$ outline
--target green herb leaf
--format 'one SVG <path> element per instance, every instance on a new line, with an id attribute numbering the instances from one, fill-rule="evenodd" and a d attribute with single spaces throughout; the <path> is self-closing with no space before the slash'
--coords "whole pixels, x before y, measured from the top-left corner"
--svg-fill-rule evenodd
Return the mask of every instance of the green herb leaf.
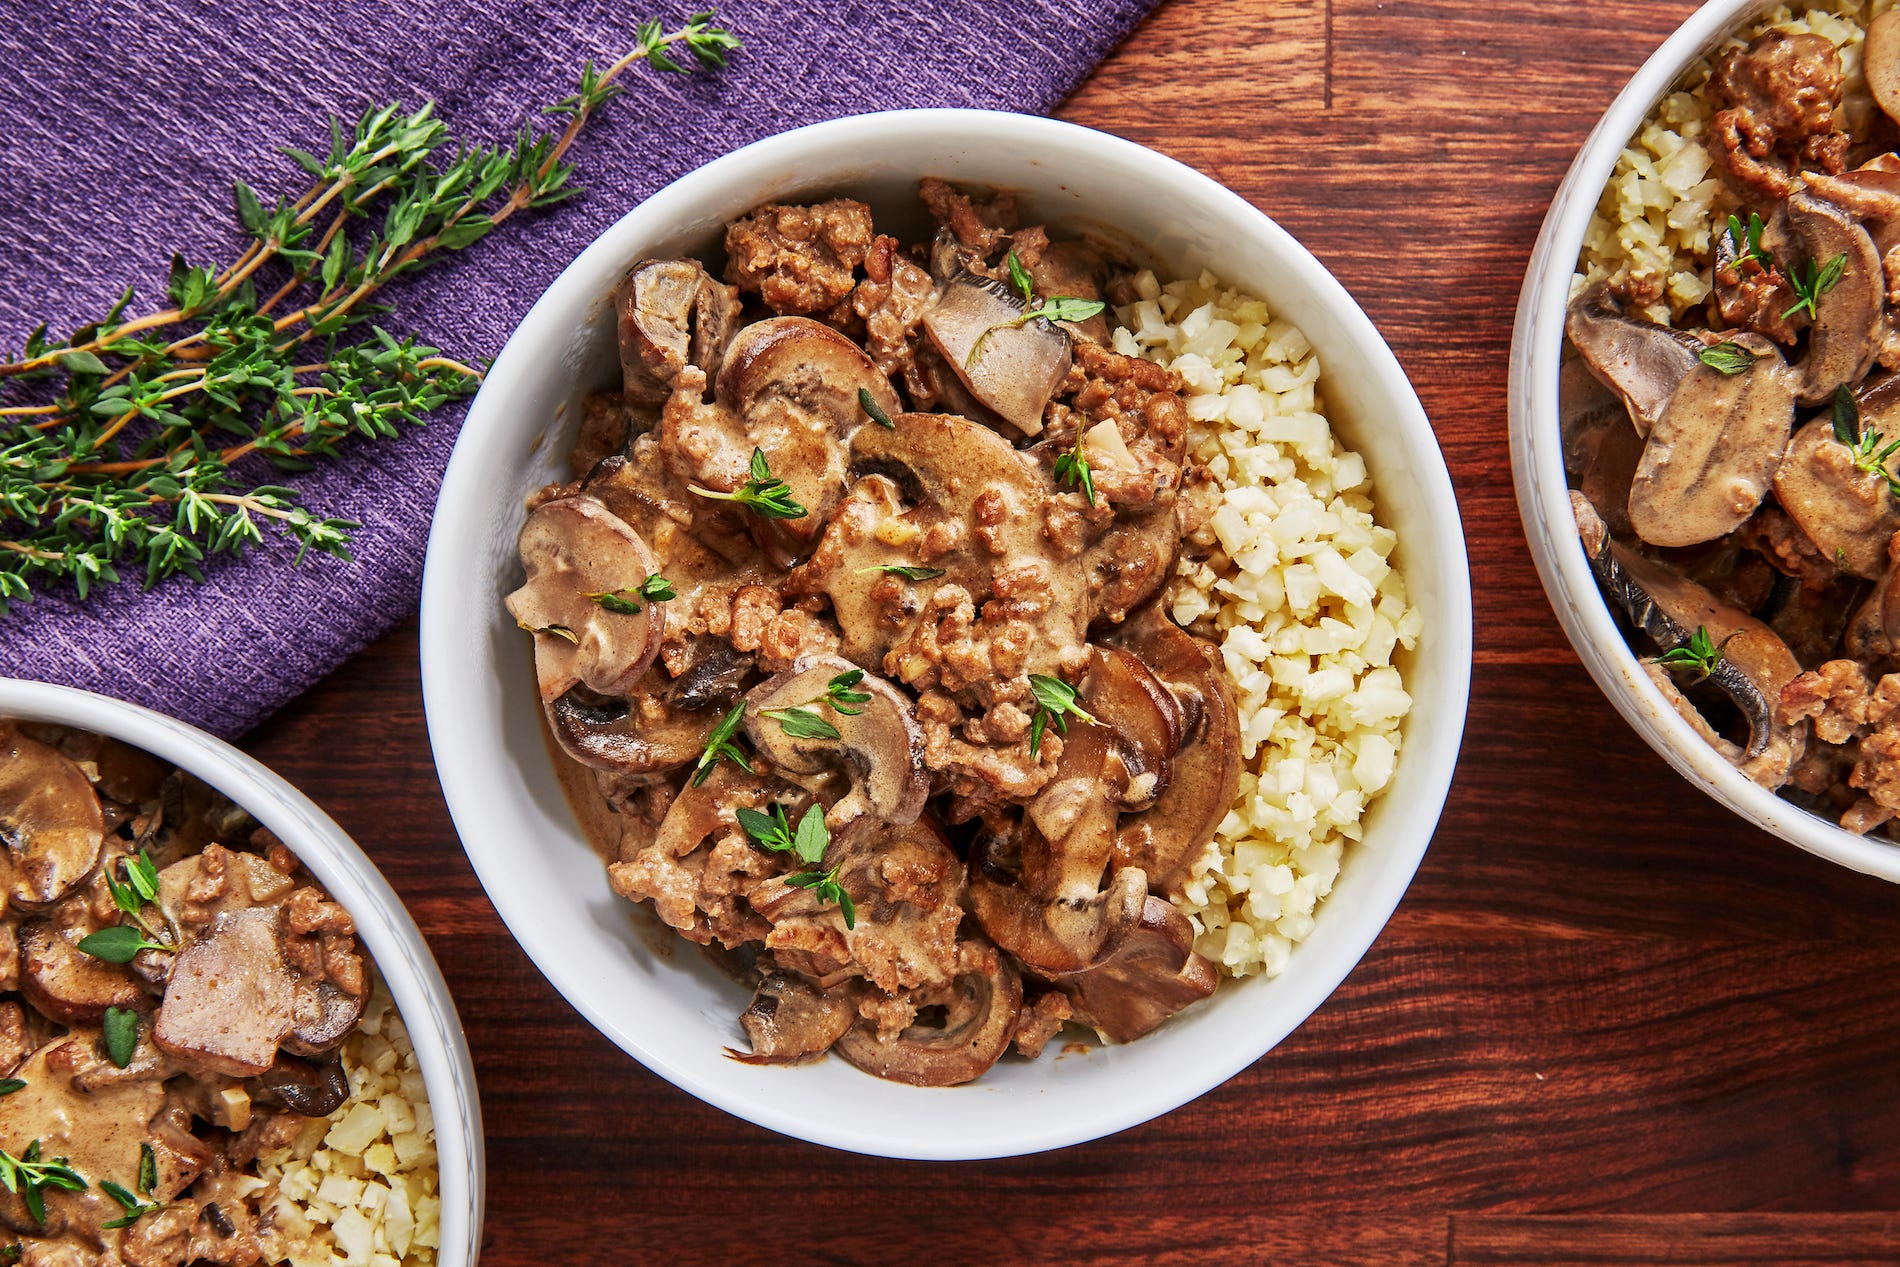
<path id="1" fill-rule="evenodd" d="M 724 493 L 693 485 L 688 486 L 694 494 L 711 499 L 731 501 L 744 507 L 763 517 L 789 519 L 807 516 L 807 510 L 790 496 L 789 486 L 782 481 L 771 477 L 767 461 L 761 449 L 754 448 L 750 466 L 750 477 L 736 492 Z"/>
<path id="2" fill-rule="evenodd" d="M 1021 295 L 1026 306 L 1034 306 L 1034 282 L 1013 248 L 1006 256 L 1006 263 L 1011 281 Z"/>
<path id="3" fill-rule="evenodd" d="M 880 406 L 867 388 L 859 388 L 858 395 L 860 406 L 873 422 L 887 429 L 896 429 L 896 423 Z"/>
<path id="4" fill-rule="evenodd" d="M 1733 376 L 1744 372 L 1752 366 L 1757 358 L 1754 353 L 1733 341 L 1727 341 L 1703 349 L 1697 354 L 1700 361 L 1726 375 Z"/>
<path id="5" fill-rule="evenodd" d="M 108 1057 L 117 1068 L 124 1069 L 128 1067 L 136 1050 L 140 1020 L 138 1012 L 129 1008 L 112 1006 L 107 1008 L 103 1018 L 103 1035 Z"/>
<path id="6" fill-rule="evenodd" d="M 1082 440 L 1079 436 L 1074 451 L 1058 455 L 1053 465 L 1053 472 L 1059 485 L 1080 487 L 1090 507 L 1096 505 L 1096 494 L 1092 476 L 1092 469 L 1082 450 Z"/>
<path id="7" fill-rule="evenodd" d="M 1030 752 L 1032 757 L 1039 755 L 1040 742 L 1048 723 L 1053 721 L 1059 732 L 1066 734 L 1068 716 L 1072 715 L 1086 722 L 1096 722 L 1096 718 L 1078 705 L 1078 691 L 1057 677 L 1030 673 L 1028 680 L 1037 708 L 1032 720 L 1030 736 Z"/>
<path id="8" fill-rule="evenodd" d="M 1784 320 L 1805 308 L 1812 319 L 1817 316 L 1816 304 L 1819 298 L 1833 289 L 1843 277 L 1848 256 L 1843 252 L 1819 265 L 1810 259 L 1805 267 L 1805 271 L 1798 270 L 1790 276 L 1789 281 L 1798 298 L 1797 302 L 1781 315 Z"/>
<path id="9" fill-rule="evenodd" d="M 0 1096 L 8 1095 L 22 1089 L 27 1085 L 25 1081 L 17 1078 L 0 1079 Z"/>
<path id="10" fill-rule="evenodd" d="M 743 720 L 747 705 L 743 698 L 722 719 L 710 733 L 698 762 L 692 784 L 696 787 L 702 785 L 720 760 L 729 759 L 749 774 L 753 769 L 744 752 L 731 741 Z"/>
<path id="11" fill-rule="evenodd" d="M 806 707 L 791 708 L 765 711 L 760 715 L 779 723 L 787 735 L 797 738 L 832 740 L 841 738 L 840 732 L 816 712 Z"/>
<path id="12" fill-rule="evenodd" d="M 585 595 L 605 610 L 616 614 L 631 615 L 638 614 L 644 610 L 643 606 L 631 597 L 632 591 L 623 590 L 615 592 L 596 592 Z"/>
<path id="13" fill-rule="evenodd" d="M 1705 626 L 1699 626 L 1687 642 L 1653 658 L 1652 662 L 1672 670 L 1688 670 L 1695 673 L 1694 681 L 1700 681 L 1710 676 L 1720 664 L 1727 642 L 1738 636 L 1733 634 L 1718 647 Z"/>
<path id="14" fill-rule="evenodd" d="M 838 713 L 849 716 L 860 715 L 863 710 L 860 706 L 871 701 L 871 694 L 851 690 L 864 679 L 864 669 L 855 669 L 835 676 L 827 684 L 826 699 L 830 707 Z"/>
<path id="15" fill-rule="evenodd" d="M 771 852 L 789 852 L 795 848 L 791 826 L 782 805 L 774 805 L 770 814 L 743 807 L 735 809 L 735 817 L 746 837 Z"/>
<path id="16" fill-rule="evenodd" d="M 839 906 L 847 929 L 855 929 L 855 905 L 838 880 L 838 868 L 827 871 L 813 869 L 786 878 L 788 883 L 811 892 L 821 901 Z"/>
<path id="17" fill-rule="evenodd" d="M 129 963 L 141 951 L 147 949 L 170 950 L 174 947 L 149 940 L 137 929 L 127 925 L 115 925 L 89 935 L 78 942 L 78 949 L 88 955 L 115 964 Z"/>
<path id="18" fill-rule="evenodd" d="M 138 1191 L 149 1195 L 154 1191 L 157 1183 L 157 1170 L 155 1153 L 150 1143 L 140 1144 L 140 1160 L 137 1181 Z"/>
<path id="19" fill-rule="evenodd" d="M 904 579 L 915 582 L 933 579 L 946 575 L 945 569 L 922 566 L 913 566 L 890 564 L 881 564 L 856 570 L 857 574 L 884 573 L 898 576 Z"/>
<path id="20" fill-rule="evenodd" d="M 1900 440 L 1886 442 L 1881 432 L 1865 432 L 1850 447 L 1850 459 L 1855 469 L 1861 473 L 1880 477 L 1886 483 L 1891 495 L 1900 499 L 1900 479 L 1891 468 L 1891 460 L 1900 449 Z"/>
<path id="21" fill-rule="evenodd" d="M 799 859 L 809 865 L 815 865 L 821 862 L 829 844 L 829 837 L 823 809 L 814 802 L 802 815 L 793 842 L 793 850 Z"/>
<path id="22" fill-rule="evenodd" d="M 648 576 L 638 588 L 641 595 L 650 601 L 657 602 L 669 601 L 676 597 L 676 592 L 672 584 L 662 575 L 655 573 Z"/>
<path id="23" fill-rule="evenodd" d="M 140 1218 L 164 1208 L 162 1203 L 144 1202 L 116 1182 L 109 1180 L 100 1180 L 99 1187 L 126 1211 L 125 1215 L 101 1224 L 103 1228 L 114 1229 L 130 1226 Z M 142 1156 L 149 1151 L 150 1145 L 142 1145 Z"/>
<path id="24" fill-rule="evenodd" d="M 1063 296 L 1048 298 L 1043 304 L 1024 313 L 1016 324 L 1022 324 L 1037 318 L 1065 322 L 1078 322 L 1090 319 L 1104 311 L 1106 306 L 1103 301 Z"/>
<path id="25" fill-rule="evenodd" d="M 1832 419 L 1833 433 L 1837 442 L 1852 447 L 1858 443 L 1860 435 L 1860 421 L 1858 404 L 1850 388 L 1844 383 L 1835 388 L 1832 404 Z"/>
<path id="26" fill-rule="evenodd" d="M 99 357 L 91 352 L 81 350 L 64 353 L 60 359 L 64 368 L 70 373 L 81 374 L 104 374 L 108 372 L 105 364 Z"/>

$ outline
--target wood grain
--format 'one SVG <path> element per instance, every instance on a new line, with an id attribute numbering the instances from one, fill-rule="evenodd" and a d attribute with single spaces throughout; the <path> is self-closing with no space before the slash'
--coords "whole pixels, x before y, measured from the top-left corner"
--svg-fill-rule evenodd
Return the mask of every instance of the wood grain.
<path id="1" fill-rule="evenodd" d="M 1512 308 L 1546 203 L 1584 136 L 1627 77 L 1693 6 L 1691 0 L 1495 1 L 1480 8 L 1438 0 L 1173 0 L 1065 105 L 1062 116 L 1144 142 L 1212 174 L 1273 215 L 1330 266 L 1369 312 L 1412 375 L 1450 463 L 1470 542 L 1478 631 L 1472 707 L 1459 775 L 1430 854 L 1385 934 L 1333 998 L 1279 1048 L 1221 1088 L 1155 1123 L 1055 1155 L 956 1166 L 872 1161 L 786 1140 L 707 1108 L 623 1057 L 552 992 L 498 923 L 448 827 L 423 731 L 413 624 L 377 643 L 249 740 L 247 746 L 311 793 L 375 856 L 424 928 L 457 996 L 477 1063 L 490 1149 L 486 1263 L 997 1262 L 1368 1264 L 1820 1264 L 1900 1262 L 1900 893 L 1755 832 L 1688 787 L 1634 737 L 1586 677 L 1557 628 L 1523 546 L 1505 446 L 1504 390 Z"/>

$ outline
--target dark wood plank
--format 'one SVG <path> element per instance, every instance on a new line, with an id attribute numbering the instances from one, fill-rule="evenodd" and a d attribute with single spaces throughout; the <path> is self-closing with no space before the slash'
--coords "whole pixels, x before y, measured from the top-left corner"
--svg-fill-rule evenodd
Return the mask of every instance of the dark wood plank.
<path id="1" fill-rule="evenodd" d="M 957 1166 L 877 1162 L 781 1139 L 700 1104 L 622 1056 L 553 993 L 497 922 L 448 825 L 423 732 L 413 623 L 372 646 L 246 744 L 317 798 L 375 855 L 428 934 L 461 1006 L 481 1080 L 491 1167 L 486 1263 L 824 1261 L 1380 1264 L 1835 1263 L 1900 1261 L 1900 929 L 1894 888 L 1830 866 L 1750 828 L 1687 787 L 1627 729 L 1583 672 L 1552 618 L 1523 546 L 1505 447 L 1504 393 L 1511 313 L 1545 204 L 1594 118 L 1693 0 L 1506 1 L 1482 7 L 1428 0 L 1172 0 L 1063 107 L 1063 116 L 1148 143 L 1224 180 L 1296 233 L 1359 297 L 1414 378 L 1449 460 L 1470 539 L 1478 635 L 1471 719 L 1459 775 L 1431 853 L 1384 936 L 1336 995 L 1278 1049 L 1223 1087 L 1159 1121 L 1056 1155 Z"/>

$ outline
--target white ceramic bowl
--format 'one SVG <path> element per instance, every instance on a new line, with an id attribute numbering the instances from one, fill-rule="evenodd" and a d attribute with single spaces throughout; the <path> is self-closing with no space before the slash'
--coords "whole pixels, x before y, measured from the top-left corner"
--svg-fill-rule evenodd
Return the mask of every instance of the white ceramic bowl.
<path id="1" fill-rule="evenodd" d="M 327 891 L 351 913 L 359 938 L 373 958 L 401 1014 L 421 1066 L 435 1122 L 441 1205 L 439 1263 L 446 1267 L 474 1267 L 478 1259 L 485 1192 L 484 1143 L 474 1071 L 456 1008 L 429 948 L 402 903 L 361 849 L 314 803 L 266 767 L 235 748 L 183 722 L 132 704 L 64 687 L 0 678 L 0 717 L 68 725 L 124 741 L 194 775 L 219 790 L 282 839 Z"/>
<path id="2" fill-rule="evenodd" d="M 1404 891 L 1431 837 L 1450 779 L 1464 721 L 1470 652 L 1470 599 L 1460 519 L 1438 447 L 1406 377 L 1362 311 L 1314 259 L 1269 219 L 1206 177 L 1137 145 L 1075 126 L 1013 114 L 931 110 L 856 117 L 808 127 L 753 144 L 697 170 L 649 198 L 591 244 L 536 304 L 493 366 L 460 434 L 438 503 L 425 571 L 422 626 L 424 692 L 435 759 L 464 847 L 504 920 L 554 986 L 605 1034 L 654 1071 L 700 1098 L 768 1128 L 835 1147 L 880 1155 L 938 1159 L 1006 1156 L 1068 1145 L 1140 1123 L 1198 1096 L 1258 1058 L 1308 1016 L 1365 953 Z M 923 174 L 1020 190 L 1029 197 L 1031 219 L 1107 226 L 1149 246 L 1165 272 L 1192 275 L 1205 265 L 1266 300 L 1309 335 L 1325 366 L 1323 385 L 1340 432 L 1367 456 L 1383 517 L 1401 532 L 1400 558 L 1427 631 L 1406 679 L 1416 699 L 1398 772 L 1285 975 L 1224 985 L 1216 997 L 1135 1044 L 1028 1061 L 1006 1060 L 969 1087 L 924 1090 L 877 1080 L 836 1059 L 796 1068 L 747 1066 L 724 1057 L 722 1048 L 746 1046 L 737 1018 L 749 995 L 683 944 L 661 956 L 636 931 L 632 907 L 615 896 L 563 801 L 540 736 L 529 646 L 500 605 L 521 574 L 514 549 L 527 492 L 563 475 L 577 410 L 544 434 L 576 392 L 618 382 L 610 295 L 630 264 L 643 257 L 713 249 L 726 222 L 761 202 L 847 194 L 870 201 L 880 225 L 923 231 L 914 189 Z"/>
<path id="3" fill-rule="evenodd" d="M 1563 466 L 1558 385 L 1569 286 L 1591 216 L 1619 155 L 1651 110 L 1695 60 L 1772 6 L 1767 0 L 1710 0 L 1676 31 L 1631 79 L 1587 139 L 1553 201 L 1531 260 L 1516 316 L 1509 388 L 1511 454 L 1520 509 L 1531 551 L 1551 603 L 1584 664 L 1611 702 L 1643 738 L 1683 776 L 1741 816 L 1812 853 L 1854 869 L 1900 883 L 1900 845 L 1881 837 L 1858 837 L 1754 784 L 1699 738 L 1649 679 L 1609 612 L 1578 538 Z"/>

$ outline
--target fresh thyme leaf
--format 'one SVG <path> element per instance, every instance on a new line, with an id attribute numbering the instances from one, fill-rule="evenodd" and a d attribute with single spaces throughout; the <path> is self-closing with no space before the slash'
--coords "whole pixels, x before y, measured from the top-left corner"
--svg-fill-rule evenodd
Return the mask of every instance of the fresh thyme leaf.
<path id="1" fill-rule="evenodd" d="M 864 669 L 855 669 L 835 676 L 827 683 L 825 698 L 831 708 L 838 713 L 849 716 L 861 715 L 863 709 L 859 706 L 871 701 L 871 694 L 851 690 L 864 678 Z"/>
<path id="2" fill-rule="evenodd" d="M 848 930 L 855 928 L 855 904 L 838 880 L 838 867 L 827 871 L 813 869 L 788 877 L 788 883 L 811 892 L 821 901 L 839 906 Z"/>
<path id="3" fill-rule="evenodd" d="M 64 1157 L 45 1162 L 40 1160 L 40 1142 L 36 1138 L 18 1158 L 0 1149 L 0 1186 L 19 1194 L 36 1223 L 45 1224 L 43 1188 L 50 1187 L 71 1191 L 82 1191 L 90 1185 L 73 1169 Z"/>
<path id="4" fill-rule="evenodd" d="M 861 387 L 858 392 L 860 406 L 873 422 L 887 429 L 896 429 L 896 423 L 880 406 L 867 388 Z"/>
<path id="5" fill-rule="evenodd" d="M 0 1079 L 0 1096 L 8 1095 L 22 1089 L 27 1085 L 25 1081 L 17 1078 Z"/>
<path id="6" fill-rule="evenodd" d="M 159 881 L 158 870 L 146 851 L 141 849 L 135 857 L 126 857 L 125 864 L 128 880 L 146 902 L 156 902 L 159 894 Z"/>
<path id="7" fill-rule="evenodd" d="M 638 614 L 644 610 L 643 605 L 628 596 L 631 591 L 589 593 L 585 595 L 605 610 L 616 614 L 631 615 Z"/>
<path id="8" fill-rule="evenodd" d="M 138 929 L 128 925 L 114 925 L 91 934 L 77 942 L 78 949 L 88 955 L 115 964 L 129 963 L 141 951 L 147 949 L 170 951 L 176 948 L 161 942 L 149 940 Z"/>
<path id="9" fill-rule="evenodd" d="M 1773 257 L 1761 249 L 1761 239 L 1765 226 L 1760 214 L 1751 212 L 1746 230 L 1737 216 L 1732 214 L 1728 216 L 1728 235 L 1735 251 L 1737 266 L 1754 259 L 1765 272 L 1774 268 Z"/>
<path id="10" fill-rule="evenodd" d="M 641 595 L 652 602 L 662 602 L 671 600 L 676 597 L 676 592 L 672 584 L 662 575 L 655 573 L 648 576 L 638 588 Z"/>
<path id="11" fill-rule="evenodd" d="M 731 741 L 743 720 L 747 705 L 743 698 L 722 718 L 709 735 L 696 767 L 691 786 L 698 787 L 704 783 L 720 760 L 729 759 L 749 774 L 753 769 L 744 752 Z"/>
<path id="12" fill-rule="evenodd" d="M 829 845 L 829 837 L 823 809 L 814 802 L 802 815 L 793 840 L 793 850 L 800 860 L 809 865 L 816 865 L 821 862 Z"/>
<path id="13" fill-rule="evenodd" d="M 1817 316 L 1816 304 L 1819 298 L 1833 289 L 1844 275 L 1848 255 L 1844 252 L 1819 265 L 1813 260 L 1808 261 L 1804 271 L 1798 270 L 1790 276 L 1789 281 L 1798 298 L 1797 302 L 1782 314 L 1784 320 L 1805 308 L 1812 319 Z"/>
<path id="14" fill-rule="evenodd" d="M 1083 451 L 1082 437 L 1078 436 L 1074 450 L 1057 456 L 1053 465 L 1053 473 L 1058 483 L 1065 486 L 1072 485 L 1079 487 L 1090 506 L 1096 505 L 1096 495 L 1092 477 L 1092 469 Z"/>
<path id="15" fill-rule="evenodd" d="M 1064 296 L 1048 298 L 1039 306 L 1026 311 L 1014 324 L 1021 325 L 1038 318 L 1064 322 L 1078 322 L 1087 320 L 1103 312 L 1106 306 L 1103 301 Z"/>
<path id="16" fill-rule="evenodd" d="M 1672 670 L 1689 670 L 1695 674 L 1694 681 L 1700 681 L 1710 676 L 1722 661 L 1726 644 L 1738 635 L 1733 634 L 1718 647 L 1705 626 L 1698 626 L 1696 631 L 1685 644 L 1671 649 L 1652 659 L 1653 663 Z"/>
<path id="17" fill-rule="evenodd" d="M 770 814 L 743 807 L 735 810 L 736 819 L 746 836 L 762 847 L 773 852 L 790 852 L 795 848 L 791 827 L 783 806 L 774 804 Z"/>
<path id="18" fill-rule="evenodd" d="M 140 1160 L 137 1181 L 138 1190 L 142 1193 L 149 1194 L 155 1190 L 157 1179 L 156 1156 L 151 1144 L 142 1142 L 140 1146 Z"/>
<path id="19" fill-rule="evenodd" d="M 124 1069 L 128 1067 L 136 1050 L 140 1019 L 139 1015 L 134 1009 L 112 1006 L 107 1008 L 102 1021 L 104 1041 L 109 1059 L 117 1068 Z"/>
<path id="20" fill-rule="evenodd" d="M 856 574 L 885 573 L 895 575 L 914 582 L 938 578 L 946 574 L 944 569 L 931 567 L 888 564 L 881 564 L 859 569 Z"/>
<path id="21" fill-rule="evenodd" d="M 612 591 L 589 592 L 584 595 L 609 612 L 626 615 L 635 615 L 643 610 L 642 598 L 657 602 L 669 600 L 677 596 L 672 585 L 660 574 L 650 574 L 639 586 Z"/>
<path id="22" fill-rule="evenodd" d="M 1858 404 L 1850 388 L 1844 383 L 1835 388 L 1832 404 L 1832 417 L 1833 433 L 1837 442 L 1851 447 L 1857 444 L 1860 436 L 1860 422 Z"/>
<path id="23" fill-rule="evenodd" d="M 722 67 L 741 41 L 707 9 L 674 29 L 643 21 L 635 48 L 604 69 L 584 63 L 578 92 L 546 111 L 565 118 L 558 132 L 527 125 L 502 145 L 457 140 L 428 105 L 409 111 L 394 103 L 373 106 L 354 120 L 331 120 L 326 148 L 285 150 L 310 183 L 298 196 L 271 196 L 238 179 L 229 185 L 245 248 L 221 267 L 173 259 L 162 309 L 127 318 L 130 292 L 63 340 L 35 330 L 18 360 L 0 359 L 0 378 L 41 384 L 33 401 L 0 409 L 0 616 L 47 585 L 67 584 L 82 602 L 97 588 L 137 573 L 148 588 L 177 573 L 200 579 L 216 556 L 241 553 L 273 533 L 295 542 L 298 563 L 311 551 L 348 560 L 355 523 L 301 504 L 297 491 L 261 479 L 268 466 L 297 471 L 335 456 L 349 443 L 395 437 L 447 403 L 471 394 L 482 374 L 410 336 L 400 338 L 375 325 L 385 284 L 475 244 L 514 216 L 578 194 L 566 157 L 587 121 L 615 95 L 632 66 L 675 72 Z"/>
<path id="24" fill-rule="evenodd" d="M 813 710 L 806 707 L 790 708 L 764 711 L 761 715 L 780 724 L 786 734 L 795 738 L 827 740 L 841 739 L 841 733 L 830 723 Z"/>
<path id="25" fill-rule="evenodd" d="M 1079 705 L 1077 690 L 1059 679 L 1048 675 L 1030 674 L 1028 680 L 1037 708 L 1032 719 L 1030 753 L 1032 757 L 1039 755 L 1040 742 L 1047 726 L 1052 720 L 1060 733 L 1066 734 L 1067 716 L 1072 715 L 1091 724 L 1097 720 Z"/>
<path id="26" fill-rule="evenodd" d="M 546 634 L 560 638 L 574 645 L 578 645 L 578 635 L 570 628 L 564 625 L 555 624 L 539 627 L 520 626 L 534 633 Z"/>
<path id="27" fill-rule="evenodd" d="M 1757 358 L 1753 353 L 1739 344 L 1729 341 L 1704 348 L 1697 355 L 1701 362 L 1727 375 L 1733 376 L 1744 372 L 1752 366 Z"/>
<path id="28" fill-rule="evenodd" d="M 807 510 L 790 496 L 789 486 L 782 481 L 772 477 L 763 451 L 755 447 L 750 464 L 750 476 L 738 491 L 727 493 L 706 489 L 697 485 L 689 485 L 690 490 L 697 495 L 712 499 L 732 501 L 766 518 L 799 518 L 807 515 Z"/>
<path id="29" fill-rule="evenodd" d="M 1016 252 L 1012 249 L 1007 254 L 1006 263 L 1012 284 L 1021 293 L 1025 306 L 1033 306 L 1035 297 L 1033 280 L 1027 270 L 1022 264 Z"/>
<path id="30" fill-rule="evenodd" d="M 102 1228 L 113 1229 L 127 1227 L 145 1215 L 164 1209 L 163 1203 L 147 1202 L 143 1201 L 122 1186 L 111 1180 L 100 1180 L 99 1187 L 126 1211 L 125 1215 L 101 1224 Z M 150 1145 L 142 1145 L 142 1150 L 149 1150 Z"/>
<path id="31" fill-rule="evenodd" d="M 1900 499 L 1900 477 L 1890 467 L 1891 458 L 1900 450 L 1900 440 L 1886 442 L 1881 432 L 1865 432 L 1850 446 L 1850 460 L 1857 471 L 1883 479 L 1892 495 Z"/>

